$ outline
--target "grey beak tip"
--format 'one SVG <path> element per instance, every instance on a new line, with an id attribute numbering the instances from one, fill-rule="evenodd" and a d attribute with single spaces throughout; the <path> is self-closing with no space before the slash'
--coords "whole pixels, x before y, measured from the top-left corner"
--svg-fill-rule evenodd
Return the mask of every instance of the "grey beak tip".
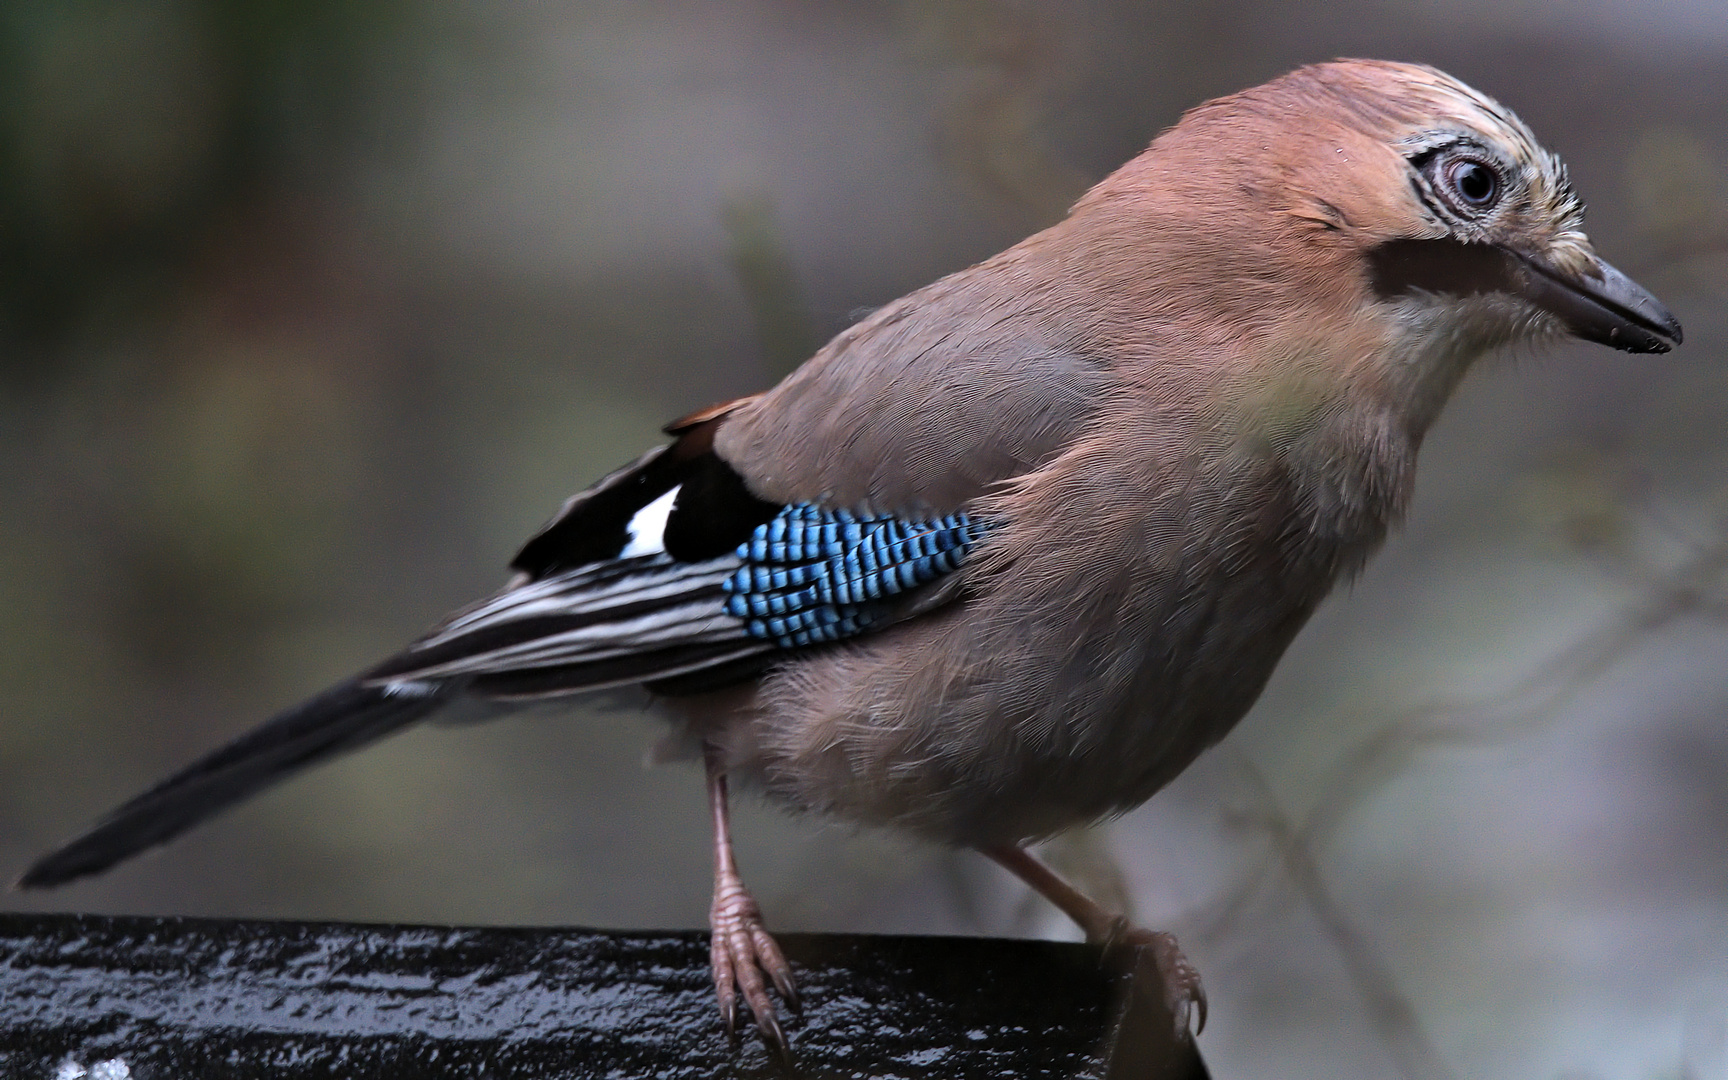
<path id="1" fill-rule="evenodd" d="M 1665 354 L 1683 342 L 1683 332 L 1680 322 L 1664 307 L 1656 305 L 1654 311 L 1644 310 L 1639 312 L 1648 321 L 1648 327 L 1632 325 L 1630 335 L 1619 336 L 1619 340 L 1609 343 L 1623 351 L 1651 354 Z"/>

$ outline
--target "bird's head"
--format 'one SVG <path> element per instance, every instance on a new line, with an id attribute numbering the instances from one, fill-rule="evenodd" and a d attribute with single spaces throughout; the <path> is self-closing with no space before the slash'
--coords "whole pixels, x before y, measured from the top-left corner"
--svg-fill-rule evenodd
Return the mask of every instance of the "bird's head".
<path id="1" fill-rule="evenodd" d="M 1365 535 L 1379 536 L 1407 497 L 1414 450 L 1473 361 L 1493 349 L 1572 336 L 1637 353 L 1664 353 L 1682 340 L 1680 323 L 1651 294 L 1597 256 L 1582 227 L 1584 209 L 1561 163 L 1511 111 L 1442 72 L 1421 65 L 1347 60 L 1304 67 L 1267 83 L 1198 106 L 1080 200 L 1067 221 L 1030 243 L 1082 284 L 1072 303 L 1097 307 L 1091 330 L 1107 354 L 1128 357 L 1121 370 L 1164 415 L 1195 415 L 1224 451 L 1271 449 L 1301 480 L 1304 500 L 1328 521 L 1348 516 L 1341 507 L 1367 507 Z"/>
<path id="2" fill-rule="evenodd" d="M 1326 306 L 1361 313 L 1407 342 L 1420 342 L 1430 364 L 1455 367 L 1495 346 L 1569 335 L 1632 352 L 1665 352 L 1681 340 L 1681 325 L 1651 294 L 1597 256 L 1582 227 L 1584 209 L 1561 163 L 1511 111 L 1430 66 L 1346 59 L 1304 67 L 1273 81 L 1199 106 L 1156 140 L 1148 151 L 1081 200 L 1076 217 L 1144 212 L 1164 272 L 1200 285 L 1221 281 L 1218 296 L 1247 298 L 1230 316 L 1236 325 L 1271 322 L 1290 312 Z"/>
<path id="3" fill-rule="evenodd" d="M 1423 66 L 1347 60 L 1299 72 L 1348 111 L 1359 111 L 1364 133 L 1378 137 L 1390 153 L 1381 163 L 1390 196 L 1365 253 L 1373 289 L 1381 301 L 1400 304 L 1418 318 L 1425 297 L 1501 296 L 1512 301 L 1500 306 L 1512 337 L 1567 334 L 1634 353 L 1666 352 L 1683 337 L 1679 322 L 1655 297 L 1600 258 L 1582 229 L 1584 209 L 1559 158 L 1541 146 L 1523 122 L 1503 106 L 1444 73 Z"/>

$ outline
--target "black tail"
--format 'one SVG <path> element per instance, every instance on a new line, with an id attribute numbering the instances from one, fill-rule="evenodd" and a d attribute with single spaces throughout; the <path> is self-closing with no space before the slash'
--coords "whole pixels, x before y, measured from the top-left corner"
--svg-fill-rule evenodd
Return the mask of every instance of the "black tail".
<path id="1" fill-rule="evenodd" d="M 16 884 L 19 889 L 49 888 L 104 871 L 116 863 L 169 840 L 208 817 L 303 768 L 371 742 L 417 720 L 444 704 L 451 693 L 433 682 L 388 688 L 365 685 L 357 679 L 339 684 L 304 703 L 277 716 L 116 809 L 90 831 L 37 861 Z"/>

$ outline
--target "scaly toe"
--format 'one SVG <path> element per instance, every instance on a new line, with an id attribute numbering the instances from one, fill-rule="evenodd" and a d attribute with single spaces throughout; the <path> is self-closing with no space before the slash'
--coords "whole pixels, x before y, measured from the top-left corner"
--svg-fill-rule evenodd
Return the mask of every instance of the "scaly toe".
<path id="1" fill-rule="evenodd" d="M 729 897 L 729 903 L 717 904 L 711 915 L 711 966 L 721 1018 L 730 1037 L 736 1037 L 739 997 L 748 1006 L 762 1039 L 783 1062 L 791 1063 L 791 1049 L 779 1021 L 769 989 L 770 983 L 795 1012 L 800 1006 L 791 967 L 770 935 L 763 928 L 756 905 L 746 895 Z"/>
<path id="2" fill-rule="evenodd" d="M 802 1004 L 790 964 L 786 961 L 774 939 L 759 925 L 750 925 L 749 931 L 756 962 L 761 969 L 766 972 L 776 990 L 794 1014 L 802 1014 Z"/>

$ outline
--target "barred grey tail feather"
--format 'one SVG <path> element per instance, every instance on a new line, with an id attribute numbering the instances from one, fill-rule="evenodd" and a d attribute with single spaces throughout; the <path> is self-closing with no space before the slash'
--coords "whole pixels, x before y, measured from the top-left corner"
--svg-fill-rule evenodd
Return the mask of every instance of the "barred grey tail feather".
<path id="1" fill-rule="evenodd" d="M 116 809 L 93 829 L 37 861 L 16 883 L 19 889 L 49 888 L 105 871 L 117 863 L 166 842 L 205 819 L 304 768 L 381 738 L 434 712 L 450 698 L 451 690 L 433 683 L 387 688 L 366 686 L 356 678 L 337 685 L 247 733 Z"/>

